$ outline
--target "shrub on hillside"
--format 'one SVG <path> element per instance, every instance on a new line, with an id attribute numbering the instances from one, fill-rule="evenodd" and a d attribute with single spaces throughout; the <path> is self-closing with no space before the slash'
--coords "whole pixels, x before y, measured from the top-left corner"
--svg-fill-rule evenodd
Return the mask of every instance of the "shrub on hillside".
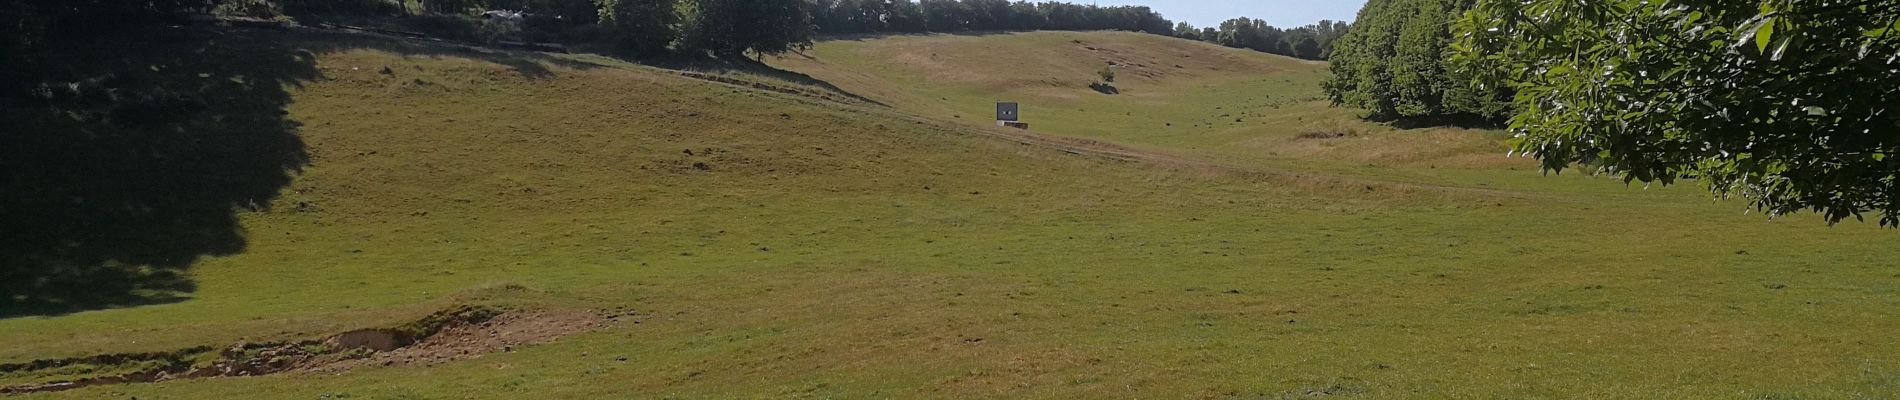
<path id="1" fill-rule="evenodd" d="M 782 53 L 805 48 L 811 44 L 814 34 L 811 17 L 805 10 L 803 0 L 696 0 L 688 43 L 696 49 L 710 51 L 721 57 L 730 58 L 742 57 L 748 50 L 762 55 Z"/>
<path id="2" fill-rule="evenodd" d="M 1106 65 L 1104 68 L 1096 72 L 1097 79 L 1090 83 L 1090 88 L 1104 94 L 1119 94 L 1119 89 L 1112 84 L 1117 76 L 1111 65 Z"/>
<path id="3" fill-rule="evenodd" d="M 1304 37 L 1292 45 L 1292 50 L 1295 57 L 1306 59 L 1322 59 L 1322 49 L 1321 45 L 1315 37 Z"/>

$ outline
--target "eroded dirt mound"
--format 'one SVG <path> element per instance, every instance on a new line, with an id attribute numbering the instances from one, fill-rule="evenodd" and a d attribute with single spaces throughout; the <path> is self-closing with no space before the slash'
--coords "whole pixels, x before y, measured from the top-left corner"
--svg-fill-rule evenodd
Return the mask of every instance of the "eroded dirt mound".
<path id="1" fill-rule="evenodd" d="M 511 351 L 516 347 L 549 342 L 571 335 L 600 328 L 606 320 L 596 313 L 580 311 L 538 311 L 506 313 L 477 323 L 451 325 L 413 344 L 387 351 L 373 353 L 367 357 L 343 360 L 304 368 L 315 373 L 341 373 L 358 367 L 372 365 L 413 365 L 428 366 L 475 357 L 494 352 Z"/>
<path id="2" fill-rule="evenodd" d="M 339 374 L 362 366 L 383 365 L 434 365 L 551 341 L 602 327 L 609 319 L 593 311 L 506 311 L 477 307 L 463 307 L 441 312 L 399 327 L 355 330 L 318 340 L 264 343 L 241 343 L 218 351 L 212 362 L 193 362 L 211 350 L 201 347 L 166 353 L 157 367 L 116 375 L 88 377 L 35 384 L 0 387 L 0 395 L 67 390 L 98 385 L 170 381 L 178 379 L 264 375 L 291 372 Z M 104 365 L 113 360 L 144 360 L 152 358 L 142 354 L 97 356 L 6 365 L 0 372 L 31 372 L 78 365 Z"/>

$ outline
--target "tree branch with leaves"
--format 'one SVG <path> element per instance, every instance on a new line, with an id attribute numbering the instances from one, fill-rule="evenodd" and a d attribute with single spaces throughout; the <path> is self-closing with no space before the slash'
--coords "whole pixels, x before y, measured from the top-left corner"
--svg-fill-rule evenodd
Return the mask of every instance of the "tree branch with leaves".
<path id="1" fill-rule="evenodd" d="M 1593 172 L 1621 174 L 1627 182 L 1672 184 L 1686 178 L 1701 181 L 1719 198 L 1743 197 L 1769 216 L 1812 210 L 1832 223 L 1877 212 L 1883 225 L 1900 227 L 1900 157 L 1890 157 L 1900 149 L 1900 32 L 1900 0 L 1699 0 L 1655 1 L 1481 0 L 1456 23 L 1453 63 L 1479 86 L 1515 88 L 1517 113 L 1510 122 L 1516 150 L 1540 158 L 1547 172 L 1583 167 Z"/>

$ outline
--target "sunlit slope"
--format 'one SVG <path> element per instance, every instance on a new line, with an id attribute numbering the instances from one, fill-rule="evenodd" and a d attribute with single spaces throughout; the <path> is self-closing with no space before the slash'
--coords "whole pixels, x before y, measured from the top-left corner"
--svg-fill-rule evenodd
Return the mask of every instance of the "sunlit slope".
<path id="1" fill-rule="evenodd" d="M 1028 32 L 952 35 L 906 35 L 823 39 L 807 53 L 772 59 L 773 65 L 803 73 L 918 115 L 973 124 L 992 123 L 994 101 L 1021 101 L 1023 118 L 1038 132 L 1102 139 L 1155 150 L 1226 159 L 1325 169 L 1368 163 L 1465 167 L 1522 166 L 1523 162 L 1506 159 L 1495 135 L 1451 128 L 1395 133 L 1391 128 L 1357 121 L 1355 110 L 1330 108 L 1319 86 L 1327 75 L 1327 64 L 1155 35 L 1106 32 Z M 1103 93 L 1090 87 L 1105 66 L 1115 71 L 1118 94 Z"/>
<path id="2" fill-rule="evenodd" d="M 1194 124 L 1232 125 L 1214 120 L 1220 102 L 1237 111 L 1272 99 L 1274 93 L 1240 93 L 1272 91 L 1278 85 L 1282 104 L 1311 99 L 1312 90 L 1295 90 L 1289 79 L 1312 80 L 1325 68 L 1320 64 L 1145 34 L 1118 32 L 1025 32 L 1013 33 L 869 37 L 823 40 L 805 56 L 792 55 L 773 61 L 775 65 L 837 84 L 842 88 L 929 117 L 987 123 L 994 120 L 994 101 L 1023 102 L 1025 119 L 1043 131 L 1117 137 L 1144 137 L 1184 132 Z M 1103 94 L 1089 87 L 1104 67 L 1115 70 L 1118 95 Z M 1172 129 L 1158 120 L 1178 123 L 1179 129 Z"/>

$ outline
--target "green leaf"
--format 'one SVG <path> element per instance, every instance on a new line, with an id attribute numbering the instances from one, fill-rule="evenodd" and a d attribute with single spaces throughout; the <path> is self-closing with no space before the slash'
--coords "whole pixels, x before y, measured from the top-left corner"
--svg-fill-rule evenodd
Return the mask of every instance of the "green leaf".
<path id="1" fill-rule="evenodd" d="M 1763 19 L 1760 26 L 1755 30 L 1755 42 L 1760 52 L 1766 53 L 1775 32 L 1776 22 L 1775 24 L 1776 17 L 1768 17 Z"/>

